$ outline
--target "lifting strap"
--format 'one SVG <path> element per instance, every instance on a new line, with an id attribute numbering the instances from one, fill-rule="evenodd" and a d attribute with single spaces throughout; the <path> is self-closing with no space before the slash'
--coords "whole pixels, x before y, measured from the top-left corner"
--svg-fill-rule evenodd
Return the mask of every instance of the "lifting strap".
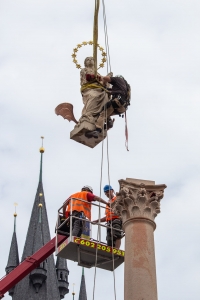
<path id="1" fill-rule="evenodd" d="M 125 146 L 127 150 L 128 151 L 129 151 L 128 146 L 128 128 L 127 121 L 126 110 L 125 113 Z"/>
<path id="2" fill-rule="evenodd" d="M 82 92 L 86 89 L 88 88 L 91 89 L 101 88 L 102 89 L 108 93 L 110 93 L 103 85 L 95 83 L 86 83 L 82 85 L 81 88 L 81 92 Z"/>

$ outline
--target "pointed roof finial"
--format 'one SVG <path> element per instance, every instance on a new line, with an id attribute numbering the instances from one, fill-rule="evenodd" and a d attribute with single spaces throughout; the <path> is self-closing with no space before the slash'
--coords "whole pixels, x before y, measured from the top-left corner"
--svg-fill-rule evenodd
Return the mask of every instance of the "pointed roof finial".
<path id="1" fill-rule="evenodd" d="M 73 290 L 72 294 L 73 296 L 73 300 L 74 300 L 74 294 L 75 296 L 74 287 L 75 283 L 73 283 Z"/>
<path id="2" fill-rule="evenodd" d="M 40 182 L 42 182 L 42 157 L 45 150 L 43 146 L 43 141 L 44 137 L 42 135 L 41 137 L 42 141 L 42 145 L 39 150 L 41 154 L 40 167 L 39 183 Z"/>
<path id="3" fill-rule="evenodd" d="M 82 267 L 82 272 L 81 281 L 79 295 L 79 300 L 85 300 L 87 299 L 86 286 L 84 272 L 84 267 Z"/>
<path id="4" fill-rule="evenodd" d="M 39 150 L 41 152 L 39 153 L 44 153 L 45 150 L 43 146 L 43 142 L 44 136 L 41 136 L 42 141 L 42 145 Z"/>
<path id="5" fill-rule="evenodd" d="M 6 270 L 6 274 L 10 273 L 13 269 L 19 265 L 19 259 L 18 246 L 17 242 L 16 227 L 16 219 L 17 215 L 16 210 L 17 203 L 14 203 L 15 208 L 14 219 L 14 232 L 13 232 L 11 244 L 9 254 L 7 265 L 5 269 Z M 12 296 L 13 296 L 14 291 L 14 287 L 11 287 L 9 290 L 9 295 Z"/>
<path id="6" fill-rule="evenodd" d="M 16 219 L 17 215 L 16 210 L 16 206 L 19 204 L 15 203 L 14 204 L 15 208 L 14 219 L 14 232 L 16 232 Z"/>

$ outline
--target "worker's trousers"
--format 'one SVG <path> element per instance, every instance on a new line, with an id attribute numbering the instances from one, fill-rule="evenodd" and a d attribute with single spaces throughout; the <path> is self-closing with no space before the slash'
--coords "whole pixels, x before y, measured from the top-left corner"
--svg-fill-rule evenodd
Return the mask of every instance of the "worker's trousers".
<path id="1" fill-rule="evenodd" d="M 82 224 L 82 220 L 74 218 L 72 218 L 72 236 L 80 237 L 82 233 L 82 228 L 83 228 Z M 72 216 L 75 216 L 80 218 L 82 216 L 82 212 L 74 211 L 72 212 Z"/>
<path id="2" fill-rule="evenodd" d="M 122 223 L 121 219 L 113 219 L 112 222 L 110 221 L 107 222 L 107 238 L 106 236 L 107 241 L 107 245 L 115 247 L 115 243 L 117 239 L 121 239 L 123 236 L 122 227 Z M 112 225 L 112 230 L 111 228 Z M 116 229 L 118 230 L 115 230 Z"/>

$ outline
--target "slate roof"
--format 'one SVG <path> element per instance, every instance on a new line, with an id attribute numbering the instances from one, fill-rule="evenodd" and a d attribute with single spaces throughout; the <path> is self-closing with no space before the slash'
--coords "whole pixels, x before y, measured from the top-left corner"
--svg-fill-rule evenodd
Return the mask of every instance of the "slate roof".
<path id="1" fill-rule="evenodd" d="M 6 273 L 8 273 L 12 270 L 17 266 L 19 265 L 19 258 L 18 249 L 17 238 L 15 228 L 14 230 L 11 243 L 9 254 L 7 265 L 5 271 L 6 269 Z"/>
<path id="2" fill-rule="evenodd" d="M 69 271 L 67 265 L 67 260 L 63 258 L 59 257 L 57 257 L 56 265 L 56 269 L 58 281 L 58 285 L 61 299 L 63 299 L 66 293 L 69 293 L 69 284 L 68 279 Z"/>
<path id="3" fill-rule="evenodd" d="M 87 300 L 86 286 L 85 282 L 84 269 L 83 267 L 82 272 L 81 282 L 79 296 L 79 300 Z"/>
<path id="4" fill-rule="evenodd" d="M 22 257 L 22 261 L 28 256 L 32 255 L 32 254 L 51 239 L 50 234 L 45 200 L 43 187 L 42 180 L 42 165 L 43 153 L 41 153 L 40 170 L 39 181 L 34 203 L 33 206 L 25 243 L 24 249 Z M 13 300 L 53 300 L 59 300 L 61 299 L 59 291 L 56 271 L 54 259 L 53 255 L 47 258 L 47 259 L 35 272 L 40 274 L 45 270 L 46 278 L 37 292 L 33 284 L 32 280 L 30 280 L 30 274 L 28 275 L 21 281 L 15 286 L 15 292 L 14 290 Z M 37 206 L 42 203 L 42 207 Z"/>
<path id="5" fill-rule="evenodd" d="M 19 259 L 18 248 L 16 232 L 16 216 L 15 214 L 14 226 L 14 230 L 11 243 L 9 254 L 7 265 L 5 269 L 6 273 L 6 274 L 10 273 L 13 269 L 19 265 Z M 9 290 L 9 295 L 12 296 L 14 292 L 15 288 L 15 286 Z"/>
<path id="6" fill-rule="evenodd" d="M 67 272 L 69 275 L 69 271 L 67 265 L 67 260 L 65 259 L 60 258 L 62 257 L 57 257 L 56 264 L 56 269 L 68 271 Z"/>

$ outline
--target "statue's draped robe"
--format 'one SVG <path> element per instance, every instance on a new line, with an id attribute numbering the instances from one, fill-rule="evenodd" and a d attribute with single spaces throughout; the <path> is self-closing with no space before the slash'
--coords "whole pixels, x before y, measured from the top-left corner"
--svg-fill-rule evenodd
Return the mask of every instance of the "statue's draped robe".
<path id="1" fill-rule="evenodd" d="M 104 90 L 100 87 L 101 88 L 97 88 L 91 89 L 93 88 L 88 88 L 83 91 L 82 92 L 82 97 L 84 106 L 82 111 L 82 115 L 78 122 L 87 121 L 88 121 L 94 124 L 104 105 L 108 102 L 109 98 L 108 95 L 105 90 Z M 81 70 L 81 86 L 84 84 L 88 83 L 86 79 L 86 74 L 90 74 L 93 75 L 95 70 L 87 68 L 85 68 Z"/>

